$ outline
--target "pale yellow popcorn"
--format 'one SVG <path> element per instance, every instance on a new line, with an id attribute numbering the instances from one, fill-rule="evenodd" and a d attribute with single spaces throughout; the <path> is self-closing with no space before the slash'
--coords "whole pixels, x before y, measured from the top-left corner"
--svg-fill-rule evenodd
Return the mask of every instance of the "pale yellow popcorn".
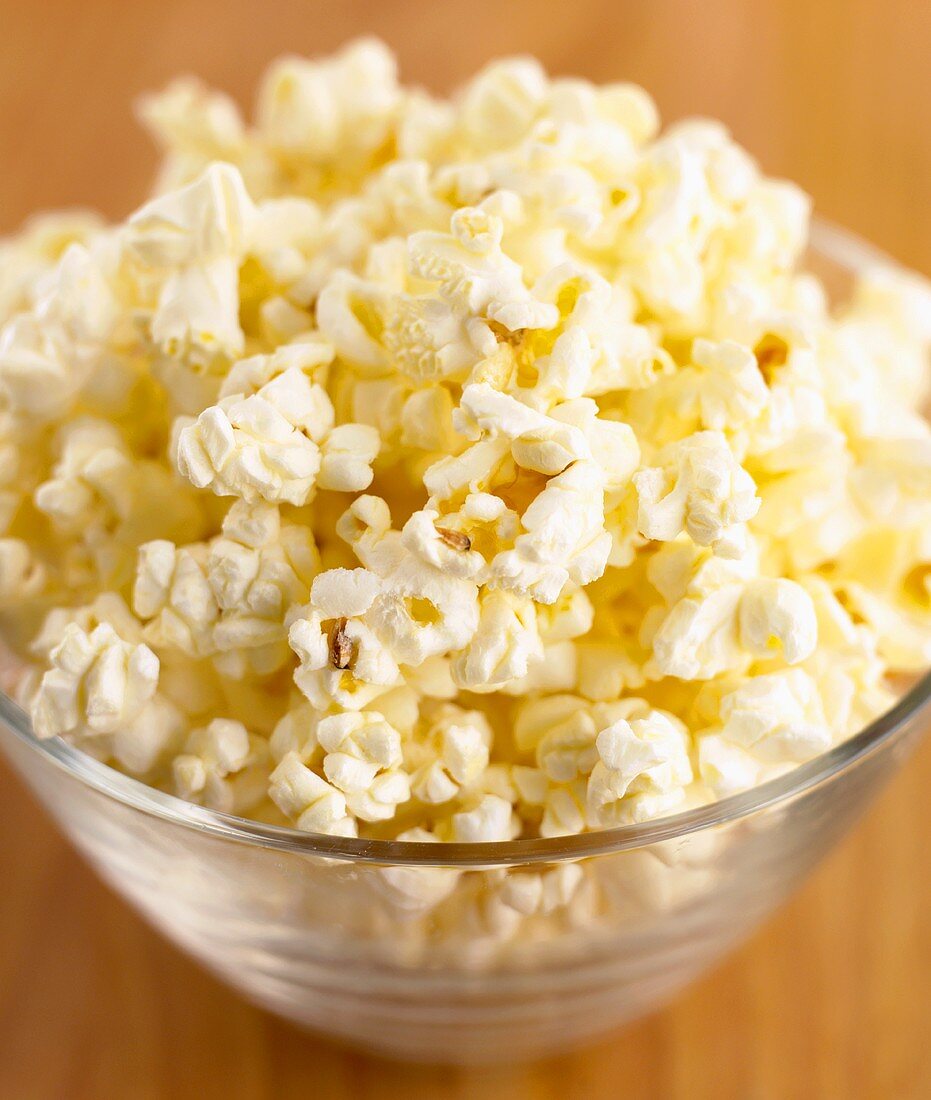
<path id="1" fill-rule="evenodd" d="M 241 153 L 244 143 L 244 127 L 238 110 L 230 98 L 207 87 L 195 78 L 183 77 L 173 80 L 160 94 L 143 96 L 138 103 L 138 115 L 162 147 L 170 150 L 170 158 L 161 172 L 161 190 L 167 190 L 190 181 L 212 160 L 234 161 Z"/>
<path id="2" fill-rule="evenodd" d="M 26 311 L 34 305 L 36 292 L 46 274 L 51 271 L 72 244 L 80 244 L 96 236 L 104 226 L 99 216 L 89 211 L 74 210 L 36 215 L 28 219 L 17 235 L 0 239 L 0 325 L 4 324 L 17 313 Z"/>
<path id="3" fill-rule="evenodd" d="M 224 519 L 222 535 L 207 544 L 199 543 L 178 547 L 164 539 L 141 545 L 133 593 L 133 607 L 141 619 L 149 621 L 144 634 L 153 646 L 176 648 L 192 657 L 212 657 L 216 666 L 230 676 L 242 676 L 247 669 L 263 675 L 274 671 L 288 660 L 286 613 L 306 601 L 319 561 L 311 533 L 299 525 L 282 524 L 276 507 L 262 503 L 251 506 L 237 500 Z"/>
<path id="4" fill-rule="evenodd" d="M 590 821 L 586 798 L 586 782 L 581 779 L 567 784 L 549 785 L 543 803 L 543 813 L 539 828 L 541 837 L 552 837 L 570 835 L 584 831 L 589 826 Z"/>
<path id="5" fill-rule="evenodd" d="M 159 658 L 145 645 L 124 641 L 109 623 L 101 622 L 89 632 L 73 621 L 62 630 L 59 643 L 49 652 L 49 668 L 42 676 L 30 705 L 34 729 L 38 737 L 70 736 L 94 754 L 102 750 L 132 774 L 145 775 L 176 741 L 181 719 L 172 705 L 156 694 L 159 676 Z"/>
<path id="6" fill-rule="evenodd" d="M 427 232 L 414 233 L 409 239 L 411 272 L 418 277 L 438 284 L 439 293 L 451 306 L 485 317 L 511 331 L 523 328 L 551 328 L 559 321 L 556 307 L 534 297 L 523 282 L 520 267 L 503 252 L 501 246 L 504 224 L 501 218 L 478 207 L 463 207 L 452 216 L 450 234 Z"/>
<path id="7" fill-rule="evenodd" d="M 735 552 L 733 538 L 735 528 L 753 518 L 759 508 L 753 479 L 736 461 L 723 436 L 714 432 L 702 432 L 689 437 L 659 456 L 662 465 L 642 470 L 633 477 L 639 499 L 639 530 L 647 538 L 668 542 L 684 530 L 699 546 L 711 546 L 724 556 L 732 556 Z"/>
<path id="8" fill-rule="evenodd" d="M 673 676 L 687 681 L 708 679 L 726 672 L 747 669 L 754 659 L 777 655 L 793 665 L 809 656 L 817 642 L 817 622 L 810 596 L 794 581 L 757 576 L 753 553 L 738 561 L 722 559 L 674 543 L 653 557 L 647 575 L 669 604 L 668 609 L 649 616 L 641 632 L 641 641 L 652 649 L 653 657 L 646 667 L 647 675 Z"/>
<path id="9" fill-rule="evenodd" d="M 246 814 L 266 797 L 268 786 L 268 746 L 265 740 L 250 733 L 241 722 L 218 718 L 202 729 L 192 731 L 185 744 L 184 752 L 175 757 L 171 765 L 176 793 L 181 797 L 226 813 Z"/>
<path id="10" fill-rule="evenodd" d="M 88 635 L 74 623 L 65 630 L 60 644 L 49 654 L 53 668 L 43 676 L 34 710 L 35 729 L 39 737 L 51 737 L 82 728 L 102 734 L 115 733 L 121 724 L 137 717 L 154 695 L 158 681 L 159 662 L 155 654 L 145 645 L 135 646 L 121 640 L 112 627 L 102 623 Z"/>
<path id="11" fill-rule="evenodd" d="M 697 377 L 688 381 L 694 385 L 693 393 L 697 396 L 702 427 L 716 431 L 731 431 L 742 428 L 759 416 L 768 403 L 769 394 L 755 356 L 749 349 L 733 341 L 714 342 L 698 338 L 693 344 L 692 359 Z"/>
<path id="12" fill-rule="evenodd" d="M 4 606 L 28 600 L 42 592 L 48 581 L 47 568 L 41 560 L 37 560 L 29 544 L 18 538 L 0 538 L 0 605 Z"/>
<path id="13" fill-rule="evenodd" d="M 433 909 L 452 894 L 461 875 L 460 871 L 453 868 L 397 865 L 379 867 L 373 881 L 395 910 L 411 916 L 423 914 Z M 398 841 L 422 844 L 436 844 L 441 842 L 439 836 L 426 828 L 417 827 L 403 831 L 396 837 Z"/>
<path id="14" fill-rule="evenodd" d="M 473 805 L 458 811 L 451 816 L 448 828 L 450 840 L 459 843 L 486 843 L 514 839 L 521 829 L 510 802 L 498 796 L 488 794 L 483 796 Z"/>
<path id="15" fill-rule="evenodd" d="M 21 693 L 40 735 L 61 735 L 89 754 L 210 808 L 291 822 L 304 831 L 428 844 L 555 836 L 658 818 L 766 780 L 853 735 L 892 703 L 891 674 L 922 671 L 931 660 L 931 433 L 922 413 L 929 389 L 931 291 L 923 279 L 877 265 L 840 310 L 799 262 L 808 241 L 809 202 L 794 185 L 767 179 L 719 123 L 687 120 L 660 134 L 655 106 L 639 88 L 549 77 L 532 58 L 491 63 L 448 101 L 399 86 L 391 52 L 365 39 L 320 62 L 287 56 L 269 68 L 250 122 L 226 96 L 184 79 L 141 108 L 166 155 L 152 199 L 114 228 L 78 215 L 36 222 L 0 247 L 0 601 L 12 638 L 34 639 Z M 590 878 L 571 866 L 540 874 L 495 874 L 480 897 L 473 876 L 439 868 L 389 868 L 374 879 L 380 917 L 425 918 L 478 966 L 515 938 L 545 933 L 546 918 L 591 923 L 603 901 Z M 634 904 L 675 904 L 683 867 L 632 860 Z"/>
<path id="16" fill-rule="evenodd" d="M 177 442 L 177 469 L 197 488 L 210 488 L 219 496 L 236 496 L 250 503 L 259 499 L 302 505 L 310 499 L 315 487 L 344 491 L 358 491 L 367 487 L 372 478 L 371 464 L 380 446 L 377 434 L 369 426 L 354 424 L 335 426 L 332 404 L 322 387 L 309 381 L 306 375 L 293 366 L 248 397 L 233 395 L 204 411 L 193 424 L 182 425 Z"/>
<path id="17" fill-rule="evenodd" d="M 751 678 L 721 699 L 719 715 L 720 727 L 705 734 L 699 739 L 699 766 L 702 779 L 720 796 L 734 793 L 776 772 L 773 766 L 800 763 L 828 749 L 833 740 L 815 681 L 799 668 L 782 672 Z"/>
<path id="18" fill-rule="evenodd" d="M 270 775 L 269 795 L 282 812 L 301 830 L 332 835 L 357 836 L 357 827 L 354 819 L 348 814 L 345 796 L 334 787 L 304 764 L 296 752 L 288 752 Z"/>
<path id="19" fill-rule="evenodd" d="M 401 740 L 397 731 L 378 714 L 373 712 L 350 712 L 326 717 L 319 722 L 316 733 L 317 739 L 325 754 L 322 761 L 322 769 L 329 782 L 344 793 L 350 813 L 365 821 L 383 821 L 393 816 L 398 805 L 408 800 L 411 789 L 409 776 L 402 768 Z"/>
<path id="20" fill-rule="evenodd" d="M 135 458 L 116 426 L 100 419 L 79 417 L 62 425 L 54 445 L 59 458 L 49 471 L 49 477 L 34 489 L 33 504 L 63 537 L 84 543 L 95 560 L 99 575 L 107 582 L 122 581 L 126 557 L 138 543 L 160 531 L 170 535 L 197 535 L 203 526 L 199 506 L 187 489 L 173 478 L 170 471 L 152 460 Z"/>
<path id="21" fill-rule="evenodd" d="M 536 497 L 521 517 L 523 532 L 516 538 L 513 549 L 502 551 L 491 564 L 489 581 L 492 586 L 530 597 L 543 604 L 550 604 L 556 601 L 567 582 L 584 586 L 603 575 L 611 545 L 611 537 L 604 528 L 604 477 L 598 463 L 581 459 L 547 482 L 545 489 Z"/>
<path id="22" fill-rule="evenodd" d="M 466 711 L 454 705 L 443 705 L 429 722 L 423 735 L 409 740 L 404 745 L 405 764 L 411 773 L 411 790 L 417 799 L 429 804 L 448 803 L 458 796 L 463 788 L 470 788 L 479 782 L 488 767 L 493 738 L 487 719 L 479 711 Z"/>
<path id="23" fill-rule="evenodd" d="M 257 112 L 257 128 L 269 150 L 297 173 L 302 173 L 308 187 L 322 187 L 325 173 L 338 179 L 341 172 L 349 176 L 366 168 L 389 137 L 399 99 L 394 58 L 383 44 L 373 39 L 361 39 L 350 44 L 332 58 L 314 63 L 297 57 L 284 57 L 270 68 L 260 88 Z"/>
<path id="24" fill-rule="evenodd" d="M 453 660 L 451 669 L 453 680 L 459 688 L 484 693 L 494 691 L 507 686 L 509 682 L 524 677 L 531 666 L 544 660 L 544 651 L 537 624 L 534 601 L 508 593 L 493 590 L 482 596 L 477 628 L 466 649 Z"/>
<path id="25" fill-rule="evenodd" d="M 332 346 L 318 334 L 302 333 L 299 339 L 276 348 L 271 354 L 254 356 L 234 362 L 221 383 L 218 396 L 223 399 L 235 396 L 245 397 L 260 392 L 263 387 L 291 369 L 295 369 L 305 374 L 310 382 L 325 386 L 329 367 L 336 353 Z"/>
<path id="26" fill-rule="evenodd" d="M 400 669 L 391 651 L 379 638 L 364 618 L 383 588 L 379 577 L 368 571 L 338 569 L 321 573 L 312 586 L 308 613 L 297 617 L 290 626 L 289 643 L 299 659 L 300 666 L 293 676 L 298 686 L 314 706 L 325 709 L 334 702 L 344 709 L 360 709 L 401 681 Z"/>
<path id="27" fill-rule="evenodd" d="M 685 801 L 685 788 L 693 779 L 689 753 L 688 731 L 670 716 L 658 711 L 651 711 L 646 716 L 629 721 L 621 719 L 601 731 L 596 740 L 597 760 L 589 776 L 587 794 L 590 811 L 597 823 L 603 826 L 615 826 L 643 820 L 671 812 Z"/>
<path id="28" fill-rule="evenodd" d="M 245 344 L 239 321 L 238 269 L 240 258 L 245 254 L 255 209 L 238 171 L 230 165 L 214 164 L 188 186 L 155 199 L 131 217 L 126 229 L 125 246 L 132 258 L 158 281 L 159 289 L 149 328 L 153 343 L 172 359 L 188 358 L 195 366 L 207 367 L 217 356 L 238 357 Z"/>

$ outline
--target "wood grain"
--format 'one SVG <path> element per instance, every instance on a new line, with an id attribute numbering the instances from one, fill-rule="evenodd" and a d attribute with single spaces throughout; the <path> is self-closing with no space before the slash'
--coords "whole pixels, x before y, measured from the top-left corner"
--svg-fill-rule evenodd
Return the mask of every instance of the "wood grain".
<path id="1" fill-rule="evenodd" d="M 931 1097 L 931 876 L 927 856 L 931 809 L 931 746 L 925 746 L 887 790 L 867 820 L 770 925 L 715 973 L 656 1016 L 577 1054 L 538 1064 L 478 1072 L 410 1068 L 367 1059 L 292 1030 L 238 1000 L 161 940 L 90 874 L 8 772 L 0 768 L 0 1096 L 1 1100 L 345 1098 L 507 1097 L 511 1100 L 623 1097 L 633 1100 Z M 120 216 L 143 196 L 155 159 L 130 113 L 133 96 L 190 69 L 247 101 L 262 66 L 279 52 L 325 52 L 358 32 L 379 33 L 399 51 L 406 78 L 447 89 L 490 56 L 534 52 L 555 72 L 637 80 L 653 90 L 667 119 L 695 113 L 723 117 L 769 171 L 795 178 L 814 195 L 819 210 L 871 238 L 909 264 L 931 270 L 931 207 L 923 195 L 931 174 L 931 7 L 920 0 L 625 0 L 418 2 L 414 0 L 345 0 L 341 2 L 117 0 L 31 4 L 0 0 L 0 231 L 11 229 L 37 207 L 86 204 Z"/>

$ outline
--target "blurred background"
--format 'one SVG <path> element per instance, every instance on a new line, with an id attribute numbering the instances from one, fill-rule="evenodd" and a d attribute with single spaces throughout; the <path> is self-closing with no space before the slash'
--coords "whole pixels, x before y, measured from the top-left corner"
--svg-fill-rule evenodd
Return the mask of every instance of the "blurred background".
<path id="1" fill-rule="evenodd" d="M 791 904 L 742 951 L 665 1011 L 579 1054 L 528 1067 L 476 1072 L 398 1067 L 346 1053 L 288 1028 L 240 1002 L 160 940 L 93 878 L 0 763 L 0 1099 L 37 1100 L 184 1098 L 389 1097 L 634 1098 L 922 1098 L 931 1096 L 931 875 L 927 860 L 931 745 L 926 745 L 886 791 L 868 819 Z M 642 83 L 654 95 L 666 121 L 698 113 L 723 119 L 769 173 L 793 178 L 814 197 L 817 212 L 855 230 L 915 268 L 931 274 L 931 23 L 931 4 L 918 0 L 478 0 L 460 4 L 421 0 L 265 0 L 260 4 L 234 0 L 48 0 L 40 4 L 0 0 L 0 233 L 10 232 L 37 208 L 86 205 L 120 218 L 142 200 L 155 169 L 155 154 L 131 113 L 136 96 L 190 70 L 249 105 L 260 71 L 278 53 L 323 54 L 362 32 L 380 35 L 398 52 L 403 79 L 446 92 L 491 57 L 532 52 L 554 73 Z"/>

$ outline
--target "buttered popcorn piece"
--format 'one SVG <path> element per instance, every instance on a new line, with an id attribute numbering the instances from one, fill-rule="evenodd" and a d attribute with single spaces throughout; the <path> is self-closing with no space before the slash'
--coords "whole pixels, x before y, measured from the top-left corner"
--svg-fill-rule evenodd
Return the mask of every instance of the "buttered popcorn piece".
<path id="1" fill-rule="evenodd" d="M 596 742 L 598 759 L 587 782 L 589 807 L 599 825 L 617 825 L 640 821 L 670 812 L 685 800 L 685 789 L 692 780 L 692 769 L 689 757 L 689 739 L 686 729 L 669 716 L 659 712 L 651 712 L 645 717 L 618 721 L 600 732 Z"/>
<path id="2" fill-rule="evenodd" d="M 734 553 L 730 539 L 735 527 L 753 518 L 759 507 L 752 478 L 736 461 L 723 436 L 712 431 L 696 434 L 671 447 L 660 458 L 662 465 L 641 470 L 634 478 L 639 500 L 639 530 L 647 538 L 664 541 L 673 539 L 684 530 L 697 545 L 713 547 L 724 556 Z"/>
<path id="3" fill-rule="evenodd" d="M 0 249 L 0 610 L 35 664 L 22 689 L 39 736 L 62 736 L 97 757 L 211 809 L 287 821 L 308 832 L 433 844 L 551 837 L 644 821 L 741 790 L 825 751 L 891 705 L 893 674 L 921 672 L 931 660 L 931 439 L 926 419 L 931 290 L 922 279 L 882 266 L 863 272 L 849 302 L 835 310 L 819 280 L 802 269 L 810 203 L 794 185 L 766 178 L 718 122 L 684 121 L 661 133 L 654 105 L 640 88 L 550 78 L 532 58 L 492 62 L 448 101 L 400 86 L 390 51 L 366 39 L 320 61 L 287 56 L 270 66 L 250 119 L 227 97 L 187 78 L 145 101 L 141 113 L 166 154 L 154 196 L 119 226 L 76 214 L 36 220 Z M 498 945 L 569 901 L 573 882 L 522 874 L 460 910 L 477 940 Z M 396 910 L 449 922 L 471 876 L 446 869 L 394 868 L 379 876 L 384 901 Z"/>
<path id="4" fill-rule="evenodd" d="M 807 760 L 830 747 L 833 739 L 815 681 L 801 669 L 751 678 L 722 698 L 720 705 L 720 726 L 699 738 L 699 767 L 703 780 L 719 795 L 734 793 L 787 766 Z"/>
<path id="5" fill-rule="evenodd" d="M 346 795 L 347 805 L 352 814 L 365 821 L 382 821 L 393 816 L 398 805 L 410 797 L 410 777 L 401 769 L 402 759 L 401 739 L 397 731 L 376 712 L 349 712 L 325 717 L 317 726 L 317 739 L 324 752 L 322 770 L 329 781 Z"/>
<path id="6" fill-rule="evenodd" d="M 49 652 L 49 667 L 42 676 L 31 703 L 33 727 L 38 737 L 67 736 L 95 755 L 100 752 L 113 757 L 130 774 L 145 775 L 176 742 L 181 719 L 173 705 L 158 695 L 159 659 L 148 646 L 125 641 L 108 622 L 101 622 L 88 632 L 73 620 L 64 628 L 60 642 Z"/>
<path id="7" fill-rule="evenodd" d="M 405 746 L 405 760 L 412 770 L 411 788 L 414 795 L 423 802 L 431 804 L 447 803 L 459 795 L 461 790 L 478 784 L 488 767 L 493 739 L 491 727 L 483 714 L 477 711 L 467 711 L 450 704 L 443 707 L 428 725 L 422 737 L 409 740 Z"/>
<path id="8" fill-rule="evenodd" d="M 358 491 L 367 487 L 372 477 L 371 464 L 380 448 L 377 434 L 370 426 L 357 424 L 334 425 L 333 406 L 324 389 L 296 368 L 290 368 L 249 396 L 233 395 L 204 411 L 194 422 L 181 427 L 177 443 L 177 468 L 196 488 L 209 488 L 219 496 L 234 496 L 251 503 L 259 499 L 301 505 L 310 499 L 316 487 L 342 491 Z"/>
<path id="9" fill-rule="evenodd" d="M 157 648 L 178 649 L 189 657 L 212 657 L 216 665 L 229 675 L 242 676 L 247 668 L 261 674 L 273 671 L 286 661 L 288 652 L 285 616 L 289 609 L 304 602 L 320 560 L 311 533 L 301 525 L 282 524 L 277 506 L 261 503 L 250 506 L 239 500 L 232 505 L 223 522 L 221 535 L 209 542 L 179 547 L 164 539 L 141 545 L 133 593 L 134 610 L 146 622 L 145 637 Z"/>
<path id="10" fill-rule="evenodd" d="M 268 781 L 268 745 L 265 740 L 250 733 L 241 722 L 216 718 L 205 728 L 193 731 L 186 742 L 184 752 L 173 759 L 172 768 L 176 794 L 189 801 L 200 802 L 213 809 L 228 813 L 246 813 L 267 797 Z"/>
<path id="11" fill-rule="evenodd" d="M 73 623 L 65 631 L 61 641 L 50 653 L 51 668 L 43 676 L 33 711 L 36 732 L 39 737 L 50 737 L 77 730 L 103 734 L 115 733 L 120 725 L 136 719 L 154 696 L 158 681 L 159 660 L 148 646 L 124 642 L 108 624 L 100 624 L 89 634 Z"/>
<path id="12" fill-rule="evenodd" d="M 299 829 L 332 835 L 357 836 L 357 824 L 348 813 L 346 799 L 342 793 L 303 763 L 296 752 L 288 752 L 271 774 L 269 782 L 269 795 L 279 808 Z"/>

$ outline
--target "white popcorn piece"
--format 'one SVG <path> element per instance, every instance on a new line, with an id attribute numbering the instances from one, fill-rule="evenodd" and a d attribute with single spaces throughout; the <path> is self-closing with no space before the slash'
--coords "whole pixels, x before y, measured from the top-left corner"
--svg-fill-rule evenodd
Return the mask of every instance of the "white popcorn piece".
<path id="1" fill-rule="evenodd" d="M 159 281 L 158 298 L 151 317 L 150 336 L 161 352 L 174 359 L 186 358 L 201 369 L 218 357 L 237 358 L 243 350 L 244 339 L 239 320 L 238 267 L 246 249 L 255 209 L 237 169 L 230 164 L 212 164 L 192 183 L 154 199 L 130 218 L 125 231 L 125 246 L 132 259 Z"/>
<path id="2" fill-rule="evenodd" d="M 511 682 L 525 677 L 532 666 L 544 660 L 544 651 L 537 625 L 534 601 L 510 593 L 491 590 L 482 597 L 477 629 L 465 650 L 453 660 L 451 671 L 455 684 L 462 689 L 485 693 L 505 687 Z"/>
<path id="3" fill-rule="evenodd" d="M 458 811 L 450 817 L 450 840 L 460 843 L 486 843 L 513 839 L 520 831 L 519 823 L 515 817 L 511 804 L 498 796 L 489 794 L 484 796 L 472 807 Z"/>
<path id="4" fill-rule="evenodd" d="M 280 810 L 303 831 L 350 837 L 357 835 L 357 827 L 353 818 L 348 814 L 345 796 L 303 763 L 297 752 L 288 752 L 270 775 L 268 794 Z"/>
<path id="5" fill-rule="evenodd" d="M 360 709 L 401 681 L 400 670 L 391 650 L 383 644 L 364 618 L 371 609 L 382 590 L 381 580 L 368 570 L 329 570 L 316 578 L 312 587 L 308 615 L 297 617 L 290 626 L 289 643 L 301 662 L 294 678 L 299 688 L 315 706 L 325 709 L 333 702 L 346 709 Z"/>
<path id="6" fill-rule="evenodd" d="M 558 322 L 558 312 L 555 307 L 534 298 L 523 282 L 520 266 L 503 252 L 501 246 L 504 224 L 500 217 L 479 207 L 462 207 L 452 216 L 449 234 L 425 231 L 413 234 L 408 239 L 411 272 L 418 277 L 438 284 L 440 295 L 454 307 L 486 317 L 511 331 L 523 328 L 550 328 Z"/>
<path id="7" fill-rule="evenodd" d="M 720 727 L 705 734 L 699 739 L 699 766 L 702 778 L 720 798 L 758 782 L 767 774 L 776 774 L 772 766 L 801 763 L 831 747 L 832 738 L 815 680 L 799 668 L 768 675 L 753 677 L 722 698 L 720 705 Z"/>
<path id="8" fill-rule="evenodd" d="M 604 528 L 603 477 L 599 466 L 593 461 L 579 461 L 548 481 L 544 489 L 522 515 L 521 522 L 524 532 L 518 536 L 513 549 L 500 553 L 490 567 L 489 583 L 545 604 L 554 604 L 568 581 L 583 587 L 603 575 L 611 545 L 611 537 Z"/>
<path id="9" fill-rule="evenodd" d="M 249 396 L 260 391 L 262 387 L 293 368 L 307 375 L 310 382 L 325 386 L 335 351 L 328 342 L 311 334 L 302 334 L 298 341 L 278 347 L 273 353 L 266 355 L 256 355 L 234 362 L 221 383 L 218 396 L 222 399 L 238 395 Z"/>
<path id="10" fill-rule="evenodd" d="M 703 427 L 717 432 L 736 431 L 756 419 L 766 407 L 769 400 L 769 392 L 755 356 L 749 349 L 736 342 L 726 340 L 718 343 L 698 338 L 693 344 L 692 360 L 699 373 L 694 382 Z"/>
<path id="11" fill-rule="evenodd" d="M 440 804 L 449 802 L 458 796 L 464 788 L 470 788 L 481 780 L 488 766 L 493 739 L 491 729 L 484 715 L 477 711 L 466 711 L 454 705 L 444 705 L 428 725 L 423 737 L 409 742 L 405 745 L 405 760 L 411 770 L 411 789 L 416 798 L 427 804 Z"/>
<path id="12" fill-rule="evenodd" d="M 373 883 L 387 899 L 395 912 L 400 912 L 407 916 L 420 916 L 435 908 L 453 893 L 462 873 L 454 868 L 400 865 L 379 867 Z M 427 844 L 440 844 L 440 838 L 432 831 L 416 826 L 399 833 L 396 839 L 401 842 Z"/>
<path id="13" fill-rule="evenodd" d="M 34 304 L 37 293 L 43 282 L 71 245 L 87 243 L 97 237 L 104 228 L 99 216 L 89 211 L 69 210 L 34 215 L 28 218 L 17 235 L 0 240 L 0 325 L 4 324 L 16 314 L 26 311 Z"/>
<path id="14" fill-rule="evenodd" d="M 741 646 L 761 659 L 778 652 L 788 664 L 796 664 L 809 656 L 817 646 L 817 620 L 814 606 L 808 593 L 795 582 L 782 578 L 759 578 L 748 585 L 741 598 L 739 612 L 739 630 Z"/>
<path id="15" fill-rule="evenodd" d="M 325 754 L 321 767 L 328 781 L 345 794 L 348 808 L 353 815 L 364 821 L 382 821 L 392 818 L 398 805 L 410 797 L 411 786 L 408 775 L 402 768 L 401 738 L 397 731 L 376 712 L 350 712 L 324 717 L 317 727 L 317 739 Z"/>
<path id="16" fill-rule="evenodd" d="M 614 826 L 640 821 L 674 811 L 685 799 L 685 788 L 693 779 L 689 753 L 689 737 L 683 726 L 670 716 L 653 710 L 645 717 L 618 721 L 599 732 L 596 743 L 598 761 L 593 767 L 588 783 L 588 803 L 595 820 L 602 826 Z"/>
<path id="17" fill-rule="evenodd" d="M 183 753 L 175 757 L 171 765 L 176 793 L 186 800 L 201 803 L 213 809 L 232 814 L 246 814 L 265 798 L 268 790 L 269 756 L 267 742 L 248 731 L 240 721 L 217 718 L 204 728 L 195 730 L 188 737 Z"/>
<path id="18" fill-rule="evenodd" d="M 653 650 L 653 659 L 646 671 L 685 680 L 705 680 L 726 672 L 745 671 L 755 658 L 780 657 L 791 664 L 806 659 L 817 644 L 817 621 L 810 596 L 793 580 L 756 577 L 752 554 L 740 562 L 710 557 L 693 559 L 687 549 L 683 556 L 687 572 L 679 578 L 658 555 L 653 564 L 651 579 L 671 605 L 651 626 L 653 636 L 640 638 Z"/>
<path id="19" fill-rule="evenodd" d="M 340 166 L 343 172 L 351 173 L 364 167 L 386 140 L 400 92 L 396 84 L 395 60 L 384 45 L 373 39 L 361 39 L 351 43 L 333 57 L 316 63 L 290 56 L 279 60 L 266 74 L 259 95 L 258 126 L 266 141 L 281 158 L 306 170 Z"/>
<path id="20" fill-rule="evenodd" d="M 642 470 L 633 477 L 639 499 L 639 530 L 647 538 L 667 542 L 685 530 L 697 545 L 717 547 L 725 557 L 731 554 L 728 538 L 735 526 L 751 520 L 759 508 L 753 479 L 736 461 L 723 436 L 715 432 L 702 432 L 674 445 L 662 459 L 663 465 Z"/>
<path id="21" fill-rule="evenodd" d="M 178 470 L 198 488 L 209 488 L 220 496 L 236 496 L 250 503 L 261 500 L 302 505 L 311 498 L 315 486 L 343 491 L 359 491 L 371 483 L 371 464 L 380 448 L 376 431 L 366 425 L 346 424 L 335 428 L 333 407 L 325 391 L 294 366 L 281 373 L 250 396 L 233 395 L 201 413 L 194 423 L 181 426 L 177 448 Z"/>
<path id="22" fill-rule="evenodd" d="M 281 523 L 277 507 L 261 502 L 251 506 L 236 500 L 224 519 L 222 534 L 209 543 L 178 547 L 163 539 L 140 546 L 133 598 L 136 614 L 149 621 L 144 635 L 153 646 L 177 648 L 190 657 L 210 657 L 227 675 L 240 676 L 247 667 L 258 674 L 272 673 L 288 659 L 286 616 L 291 607 L 305 603 L 319 560 L 311 533 L 301 526 Z"/>
<path id="23" fill-rule="evenodd" d="M 143 96 L 138 105 L 138 115 L 161 146 L 169 149 L 188 171 L 183 171 L 180 164 L 173 166 L 173 174 L 189 178 L 197 173 L 203 165 L 204 159 L 233 160 L 244 143 L 244 127 L 235 104 L 227 96 L 213 91 L 194 78 L 184 77 L 173 80 L 160 94 Z"/>
<path id="24" fill-rule="evenodd" d="M 110 734 L 137 718 L 153 697 L 158 683 L 159 662 L 155 654 L 145 645 L 136 645 L 123 641 L 112 627 L 102 623 L 88 634 L 75 623 L 65 628 L 61 641 L 50 653 L 51 669 L 44 674 L 33 709 L 33 723 L 37 736 L 44 738 L 75 732 L 95 734 Z"/>
<path id="25" fill-rule="evenodd" d="M 586 785 L 585 780 L 580 779 L 570 783 L 551 785 L 547 790 L 543 805 L 543 815 L 539 827 L 540 835 L 545 838 L 572 835 L 583 831 L 589 826 L 589 814 L 587 806 Z"/>
<path id="26" fill-rule="evenodd" d="M 7 606 L 24 602 L 40 594 L 48 583 L 48 571 L 44 563 L 36 558 L 30 545 L 22 539 L 14 538 L 0 538 L 0 606 Z"/>
<path id="27" fill-rule="evenodd" d="M 385 307 L 384 330 L 380 338 L 392 366 L 417 385 L 442 379 L 460 379 L 476 364 L 479 353 L 470 337 L 467 322 L 467 314 L 455 309 L 447 302 L 430 297 L 418 297 L 404 294 L 391 298 Z"/>
<path id="28" fill-rule="evenodd" d="M 237 255 L 244 251 L 254 208 L 238 171 L 232 165 L 219 163 L 212 166 L 191 184 L 154 199 L 130 217 L 126 233 L 126 246 L 141 263 L 156 270 L 172 269 L 214 258 Z"/>
<path id="29" fill-rule="evenodd" d="M 101 621 L 88 632 L 73 620 L 61 630 L 54 630 L 61 640 L 48 653 L 49 668 L 43 674 L 30 704 L 34 732 L 41 738 L 63 736 L 94 753 L 112 759 L 131 774 L 145 776 L 175 744 L 180 730 L 180 715 L 170 702 L 156 694 L 159 677 L 159 658 L 145 645 L 125 641 L 108 622 Z"/>

